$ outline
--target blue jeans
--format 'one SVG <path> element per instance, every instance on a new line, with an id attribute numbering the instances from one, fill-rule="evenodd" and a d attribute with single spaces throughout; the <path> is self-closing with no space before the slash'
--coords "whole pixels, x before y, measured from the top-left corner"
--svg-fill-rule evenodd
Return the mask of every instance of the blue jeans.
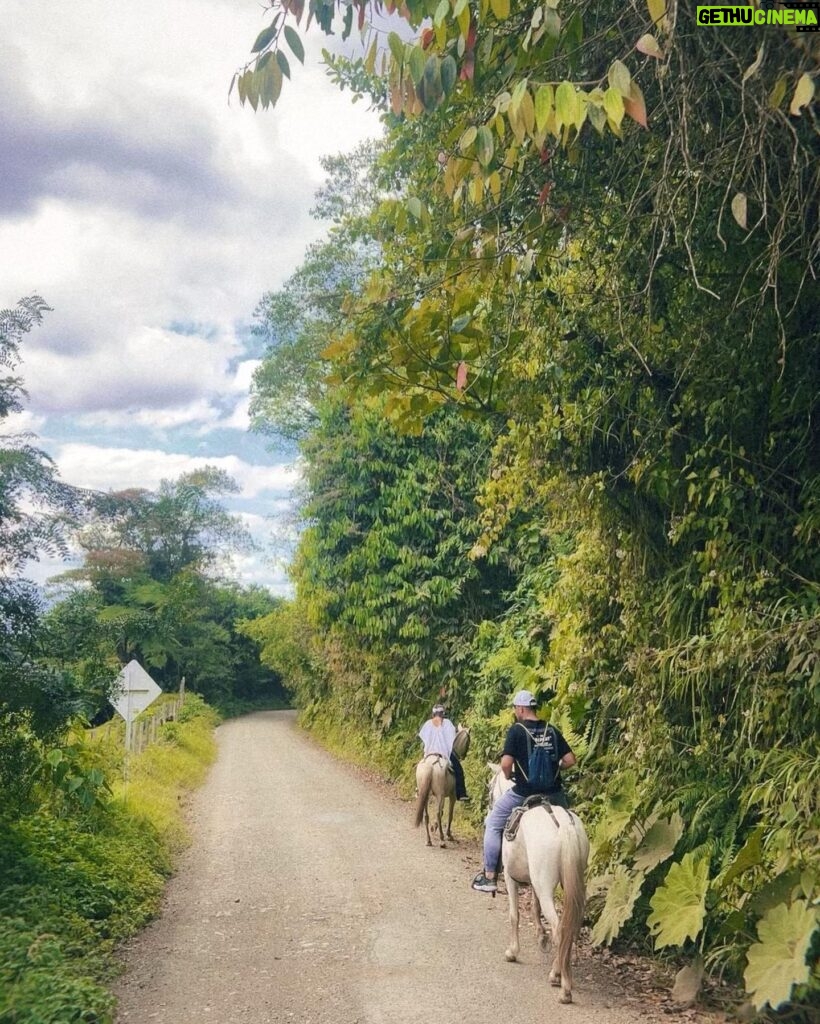
<path id="1" fill-rule="evenodd" d="M 500 859 L 504 827 L 513 809 L 521 805 L 526 798 L 510 789 L 501 795 L 489 812 L 485 821 L 484 848 L 484 863 L 485 871 L 494 874 L 498 871 Z"/>

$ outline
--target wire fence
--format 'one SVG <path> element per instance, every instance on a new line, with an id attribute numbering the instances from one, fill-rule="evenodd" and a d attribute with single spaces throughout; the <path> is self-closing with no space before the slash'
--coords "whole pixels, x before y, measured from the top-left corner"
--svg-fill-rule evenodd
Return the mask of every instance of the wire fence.
<path id="1" fill-rule="evenodd" d="M 160 726 L 169 721 L 177 720 L 184 704 L 184 691 L 179 694 L 162 702 L 159 706 L 152 710 L 146 710 L 133 722 L 126 734 L 127 748 L 131 753 L 138 754 L 157 739 Z"/>

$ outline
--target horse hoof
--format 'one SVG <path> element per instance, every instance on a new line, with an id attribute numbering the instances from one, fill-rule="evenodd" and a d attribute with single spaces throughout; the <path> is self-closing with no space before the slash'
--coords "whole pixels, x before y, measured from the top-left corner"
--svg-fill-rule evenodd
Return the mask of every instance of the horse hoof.
<path id="1" fill-rule="evenodd" d="M 549 980 L 551 987 L 561 987 L 561 975 L 550 975 Z"/>
<path id="2" fill-rule="evenodd" d="M 507 962 L 516 962 L 517 958 L 517 954 L 508 948 L 505 952 L 505 958 Z"/>
<path id="3" fill-rule="evenodd" d="M 559 1003 L 564 1004 L 571 1004 L 573 1000 L 572 999 L 572 993 L 563 993 L 559 998 Z"/>
<path id="4" fill-rule="evenodd" d="M 426 844 L 428 848 L 429 847 L 432 847 L 432 841 L 428 840 Z"/>

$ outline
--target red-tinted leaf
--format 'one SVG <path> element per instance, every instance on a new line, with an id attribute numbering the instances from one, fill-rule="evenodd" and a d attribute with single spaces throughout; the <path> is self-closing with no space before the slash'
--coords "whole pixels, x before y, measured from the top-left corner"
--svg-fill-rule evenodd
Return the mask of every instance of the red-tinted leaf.
<path id="1" fill-rule="evenodd" d="M 538 203 L 539 207 L 543 206 L 547 201 L 553 187 L 553 181 L 547 181 L 542 188 L 539 194 Z"/>
<path id="2" fill-rule="evenodd" d="M 664 55 L 657 41 L 652 35 L 647 33 L 642 36 L 636 44 L 636 49 L 640 52 L 657 59 L 662 59 Z"/>
<path id="3" fill-rule="evenodd" d="M 625 113 L 644 128 L 648 128 L 645 101 L 642 92 L 635 82 L 631 82 L 631 96 L 623 100 Z"/>
<path id="4" fill-rule="evenodd" d="M 457 390 L 462 391 L 465 389 L 467 382 L 467 364 L 463 361 L 458 364 L 456 378 L 456 386 Z"/>

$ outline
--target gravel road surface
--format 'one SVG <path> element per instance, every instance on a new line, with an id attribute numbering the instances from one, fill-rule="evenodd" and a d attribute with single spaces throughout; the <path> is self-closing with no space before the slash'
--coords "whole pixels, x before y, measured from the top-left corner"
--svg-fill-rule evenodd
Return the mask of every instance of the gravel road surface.
<path id="1" fill-rule="evenodd" d="M 115 989 L 119 1001 L 118 1024 L 460 1024 L 548 1021 L 552 1024 L 628 1024 L 657 1017 L 643 1015 L 638 992 L 588 955 L 576 958 L 573 1005 L 562 1006 L 547 980 L 547 957 L 537 949 L 532 924 L 522 916 L 521 963 L 507 964 L 503 956 L 507 938 L 507 900 L 473 892 L 468 885 L 479 864 L 475 843 L 426 848 L 423 830 L 412 827 L 412 805 L 326 753 L 297 729 L 293 712 L 262 712 L 224 723 L 217 731 L 219 754 L 205 785 L 193 797 L 189 818 L 193 841 L 168 886 L 162 914 L 124 949 L 125 972 Z"/>

